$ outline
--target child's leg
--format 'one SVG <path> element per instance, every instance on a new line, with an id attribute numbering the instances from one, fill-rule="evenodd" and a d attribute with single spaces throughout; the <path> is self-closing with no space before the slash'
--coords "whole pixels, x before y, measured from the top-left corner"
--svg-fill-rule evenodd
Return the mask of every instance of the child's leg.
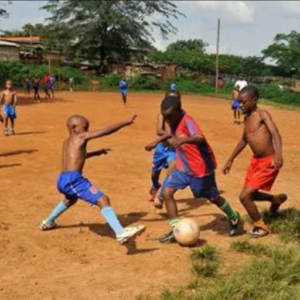
<path id="1" fill-rule="evenodd" d="M 126 105 L 127 99 L 126 94 L 124 93 L 122 93 L 122 97 L 124 105 Z"/>
<path id="2" fill-rule="evenodd" d="M 64 199 L 62 202 L 61 200 L 47 218 L 42 222 L 41 227 L 42 230 L 52 229 L 52 228 L 56 227 L 56 226 L 55 222 L 58 217 L 63 214 L 66 210 L 77 202 L 77 199 L 72 200 Z"/>
<path id="3" fill-rule="evenodd" d="M 238 120 L 237 119 L 237 110 L 235 109 L 233 109 L 234 113 L 234 121 Z"/>
<path id="4" fill-rule="evenodd" d="M 237 111 L 237 119 L 240 124 L 240 122 L 241 112 L 239 108 Z"/>
<path id="5" fill-rule="evenodd" d="M 14 118 L 10 118 L 11 126 L 12 131 L 14 131 L 15 122 Z"/>
<path id="6" fill-rule="evenodd" d="M 254 223 L 259 222 L 262 220 L 261 216 L 255 203 L 254 202 L 254 195 L 257 194 L 257 190 L 250 187 L 245 186 L 240 195 L 240 200 L 243 205 L 245 208 L 248 214 L 253 221 Z"/>

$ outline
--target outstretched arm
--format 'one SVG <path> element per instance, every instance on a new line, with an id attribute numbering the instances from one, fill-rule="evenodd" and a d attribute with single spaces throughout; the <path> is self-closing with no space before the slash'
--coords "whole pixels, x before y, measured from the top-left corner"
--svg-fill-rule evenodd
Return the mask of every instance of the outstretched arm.
<path id="1" fill-rule="evenodd" d="M 146 146 L 145 148 L 147 151 L 151 151 L 152 150 L 160 143 L 164 141 L 168 140 L 172 138 L 172 135 L 171 135 L 167 133 L 166 134 L 160 137 Z"/>
<path id="2" fill-rule="evenodd" d="M 96 151 L 90 152 L 86 154 L 86 159 L 90 158 L 95 156 L 106 155 L 112 150 L 108 148 L 104 149 L 101 149 Z"/>
<path id="3" fill-rule="evenodd" d="M 282 139 L 279 132 L 277 127 L 272 119 L 271 115 L 266 111 L 261 111 L 261 117 L 263 121 L 266 125 L 270 133 L 271 134 L 275 152 L 274 166 L 277 168 L 281 168 L 283 166 L 282 149 Z"/>
<path id="4" fill-rule="evenodd" d="M 132 125 L 137 116 L 138 115 L 134 115 L 134 116 L 127 120 L 107 127 L 105 129 L 92 132 L 87 132 L 82 134 L 84 139 L 88 141 L 89 140 L 102 137 L 103 136 L 111 135 L 112 134 L 120 130 L 121 128 Z"/>
<path id="5" fill-rule="evenodd" d="M 230 171 L 235 158 L 242 152 L 247 145 L 248 144 L 245 131 L 244 131 L 241 139 L 238 143 L 236 147 L 231 155 L 228 160 L 223 169 L 223 172 L 226 176 Z"/>

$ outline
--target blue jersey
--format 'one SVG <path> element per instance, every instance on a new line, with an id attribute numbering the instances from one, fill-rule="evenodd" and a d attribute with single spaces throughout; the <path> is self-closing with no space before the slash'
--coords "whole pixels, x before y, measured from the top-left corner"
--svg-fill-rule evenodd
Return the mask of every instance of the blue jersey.
<path id="1" fill-rule="evenodd" d="M 123 90 L 127 90 L 128 88 L 128 83 L 126 82 L 127 81 L 121 80 L 118 85 L 119 85 L 120 89 Z"/>
<path id="2" fill-rule="evenodd" d="M 177 91 L 178 87 L 176 83 L 171 83 L 169 87 L 171 91 Z"/>

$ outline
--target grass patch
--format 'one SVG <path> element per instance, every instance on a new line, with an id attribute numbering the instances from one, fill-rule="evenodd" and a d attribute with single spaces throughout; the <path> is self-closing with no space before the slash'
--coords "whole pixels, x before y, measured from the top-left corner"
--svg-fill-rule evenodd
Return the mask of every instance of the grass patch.
<path id="1" fill-rule="evenodd" d="M 263 255 L 267 255 L 269 254 L 268 247 L 264 246 L 266 245 L 258 244 L 252 244 L 247 241 L 236 241 L 231 243 L 231 248 L 239 252 L 245 253 L 247 254 L 260 256 Z"/>
<path id="2" fill-rule="evenodd" d="M 178 291 L 171 291 L 166 289 L 166 290 L 163 291 L 160 298 L 162 300 L 179 300 L 184 299 L 185 295 L 185 293 L 183 289 L 179 289 Z"/>
<path id="3" fill-rule="evenodd" d="M 271 216 L 268 212 L 264 212 L 263 215 L 264 220 L 269 227 L 271 231 L 278 234 L 281 240 L 285 242 L 295 242 L 300 243 L 300 210 L 293 208 L 288 209 L 279 211 L 276 216 Z"/>
<path id="4" fill-rule="evenodd" d="M 207 245 L 202 248 L 193 251 L 191 255 L 192 263 L 192 267 L 193 271 L 197 276 L 207 278 L 216 276 L 219 266 L 219 256 L 216 248 L 208 245 Z"/>

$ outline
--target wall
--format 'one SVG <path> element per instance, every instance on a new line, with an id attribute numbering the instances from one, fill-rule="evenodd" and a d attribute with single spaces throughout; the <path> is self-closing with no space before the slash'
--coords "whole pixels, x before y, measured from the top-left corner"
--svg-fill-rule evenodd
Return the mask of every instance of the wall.
<path id="1" fill-rule="evenodd" d="M 3 61 L 20 60 L 19 57 L 19 49 L 15 47 L 7 46 L 0 46 L 0 60 Z"/>

